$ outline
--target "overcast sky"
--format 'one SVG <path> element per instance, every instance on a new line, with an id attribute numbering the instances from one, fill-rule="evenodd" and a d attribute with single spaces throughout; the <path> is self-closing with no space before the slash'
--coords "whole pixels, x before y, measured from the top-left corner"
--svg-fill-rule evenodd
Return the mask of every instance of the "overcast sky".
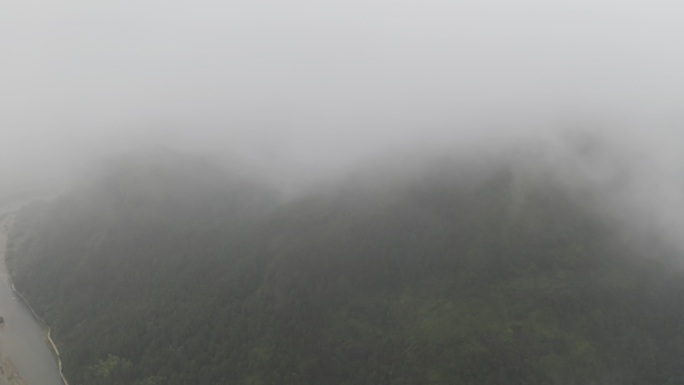
<path id="1" fill-rule="evenodd" d="M 198 147 L 302 167 L 337 166 L 357 157 L 412 142 L 457 141 L 486 133 L 490 138 L 549 128 L 560 122 L 601 122 L 631 131 L 637 140 L 677 148 L 684 96 L 684 5 L 679 1 L 549 0 L 289 0 L 208 1 L 204 0 L 0 0 L 0 171 L 54 168 L 86 156 L 133 142 Z"/>

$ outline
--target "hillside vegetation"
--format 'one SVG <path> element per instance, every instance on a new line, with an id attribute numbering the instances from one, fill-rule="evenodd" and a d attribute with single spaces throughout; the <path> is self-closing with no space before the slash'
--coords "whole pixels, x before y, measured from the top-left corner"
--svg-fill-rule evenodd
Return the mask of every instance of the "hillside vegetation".
<path id="1" fill-rule="evenodd" d="M 583 384 L 680 384 L 684 382 L 684 279 L 669 261 L 674 255 L 658 248 L 632 247 L 611 221 L 581 189 L 569 189 L 543 172 L 530 172 L 510 161 L 476 163 L 468 166 L 439 161 L 387 182 L 384 170 L 370 171 L 343 188 L 332 188 L 284 202 L 267 185 L 224 171 L 206 161 L 170 153 L 113 160 L 90 180 L 52 202 L 27 208 L 16 220 L 7 262 L 17 286 L 50 325 L 63 357 L 65 373 L 72 385 L 305 384 Z"/>

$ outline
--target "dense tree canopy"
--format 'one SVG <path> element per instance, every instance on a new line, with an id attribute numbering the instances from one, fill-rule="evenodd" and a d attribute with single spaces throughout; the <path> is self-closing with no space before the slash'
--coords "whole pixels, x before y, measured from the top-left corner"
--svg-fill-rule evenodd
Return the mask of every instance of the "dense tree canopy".
<path id="1" fill-rule="evenodd" d="M 16 220 L 7 262 L 17 286 L 52 327 L 62 354 L 66 376 L 73 385 L 112 384 L 394 384 L 674 384 L 684 382 L 684 368 L 678 359 L 684 355 L 684 280 L 668 261 L 670 254 L 655 248 L 648 255 L 622 242 L 608 220 L 582 194 L 569 192 L 541 174 L 523 172 L 505 163 L 474 169 L 441 164 L 390 185 L 369 186 L 369 177 L 345 189 L 322 192 L 282 203 L 265 185 L 226 173 L 204 161 L 168 154 L 109 164 L 98 177 L 50 203 L 27 208 Z"/>

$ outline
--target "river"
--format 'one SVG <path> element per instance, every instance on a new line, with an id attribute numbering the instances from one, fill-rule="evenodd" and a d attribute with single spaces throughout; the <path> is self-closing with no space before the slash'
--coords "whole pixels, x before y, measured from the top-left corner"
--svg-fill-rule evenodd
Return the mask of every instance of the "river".
<path id="1" fill-rule="evenodd" d="M 4 255 L 7 233 L 7 228 L 11 222 L 11 215 L 0 220 L 0 274 L 0 316 L 4 317 L 4 325 L 0 326 L 0 354 L 3 365 L 4 375 L 0 376 L 0 385 L 8 384 L 49 385 L 63 385 L 56 361 L 46 341 L 45 333 L 28 308 L 16 295 L 11 286 L 4 259 Z M 5 214 L 15 211 L 22 205 L 16 203 L 0 207 L 0 219 Z M 16 370 L 24 381 L 18 378 L 8 382 L 7 377 L 13 377 L 9 372 L 8 367 Z"/>

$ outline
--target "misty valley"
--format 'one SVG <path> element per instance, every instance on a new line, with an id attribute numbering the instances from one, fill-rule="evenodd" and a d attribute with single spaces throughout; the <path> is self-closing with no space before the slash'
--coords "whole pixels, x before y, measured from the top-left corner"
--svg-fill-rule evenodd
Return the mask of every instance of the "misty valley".
<path id="1" fill-rule="evenodd" d="M 51 329 L 69 385 L 306 384 L 684 384 L 684 282 L 680 250 L 643 229 L 621 225 L 622 215 L 602 208 L 611 199 L 590 184 L 577 182 L 530 156 L 436 157 L 397 166 L 395 160 L 366 165 L 338 181 L 286 197 L 268 181 L 234 169 L 223 168 L 202 157 L 158 149 L 109 158 L 58 197 L 26 205 L 13 219 L 5 261 L 17 288 Z"/>
<path id="2" fill-rule="evenodd" d="M 684 1 L 546 0 L 236 0 L 130 0 L 94 1 L 6 0 L 0 8 L 0 385 L 684 385 L 684 49 Z"/>

